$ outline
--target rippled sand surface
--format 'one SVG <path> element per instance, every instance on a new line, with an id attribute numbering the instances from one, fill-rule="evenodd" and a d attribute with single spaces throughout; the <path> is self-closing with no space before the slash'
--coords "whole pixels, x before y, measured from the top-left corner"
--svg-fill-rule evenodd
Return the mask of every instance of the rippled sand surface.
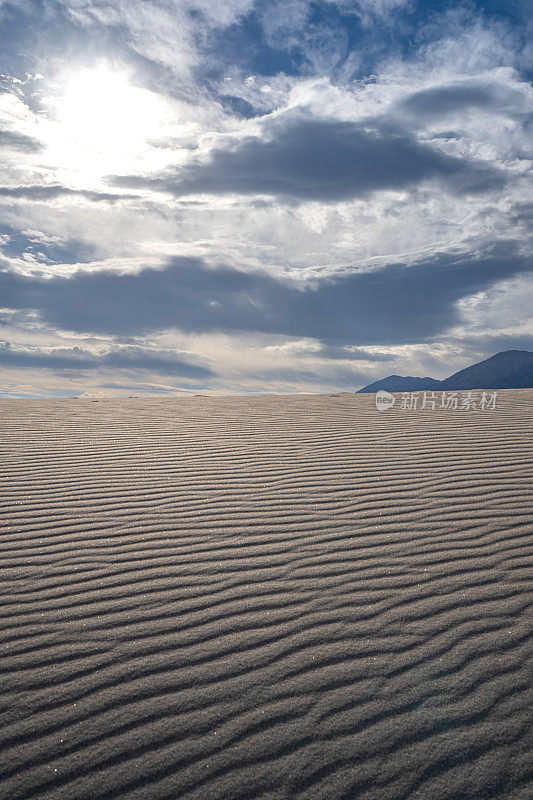
<path id="1" fill-rule="evenodd" d="M 485 800 L 529 800 L 533 792 L 531 736 L 533 490 L 532 449 L 533 391 L 502 391 L 495 411 L 394 410 L 378 413 L 369 395 L 106 400 L 0 401 L 0 684 L 0 798 L 7 800 L 292 800 Z"/>

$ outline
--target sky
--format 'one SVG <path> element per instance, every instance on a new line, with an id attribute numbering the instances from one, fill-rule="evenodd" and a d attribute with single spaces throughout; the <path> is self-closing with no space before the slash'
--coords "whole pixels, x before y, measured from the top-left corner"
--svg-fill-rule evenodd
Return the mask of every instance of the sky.
<path id="1" fill-rule="evenodd" d="M 445 376 L 504 349 L 533 349 L 533 281 L 531 260 L 533 87 L 533 26 L 530 2 L 520 0 L 463 2 L 419 0 L 45 0 L 0 0 L 0 397 L 44 397 L 275 393 L 352 391 L 389 374 Z"/>

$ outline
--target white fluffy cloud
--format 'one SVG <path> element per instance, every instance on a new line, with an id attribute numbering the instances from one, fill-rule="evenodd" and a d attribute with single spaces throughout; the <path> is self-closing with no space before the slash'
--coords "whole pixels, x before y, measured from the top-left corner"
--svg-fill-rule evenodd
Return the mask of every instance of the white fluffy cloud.
<path id="1" fill-rule="evenodd" d="M 527 343 L 531 285 L 525 266 L 528 247 L 530 136 L 533 91 L 522 70 L 523 55 L 516 27 L 457 7 L 417 25 L 408 57 L 382 43 L 399 34 L 395 19 L 415 7 L 399 0 L 323 2 L 320 20 L 307 0 L 254 4 L 252 0 L 151 2 L 66 0 L 49 8 L 55 26 L 61 18 L 50 9 L 60 7 L 68 30 L 89 41 L 99 30 L 108 37 L 107 51 L 82 59 L 54 57 L 45 76 L 4 70 L 0 100 L 0 275 L 32 277 L 33 284 L 6 283 L 9 300 L 1 311 L 2 337 L 13 344 L 0 368 L 11 387 L 29 386 L 27 374 L 35 374 L 35 392 L 80 392 L 80 387 L 105 385 L 110 393 L 132 385 L 216 391 L 315 390 L 354 388 L 392 371 L 429 372 L 440 378 L 475 355 L 490 355 L 499 344 Z M 367 312 L 358 297 L 360 275 L 375 275 L 360 286 L 377 319 L 389 308 L 394 324 L 380 341 L 354 318 Z M 204 372 L 191 370 L 178 383 L 167 380 L 173 369 L 167 350 L 185 350 L 196 365 L 210 361 Z M 52 303 L 46 279 L 70 281 L 65 298 L 86 322 L 86 328 Z M 115 292 L 117 326 L 95 311 Z M 195 270 L 171 270 L 178 258 L 196 260 Z M 127 366 L 108 355 L 130 346 Z M 123 322 L 128 314 L 144 321 L 140 328 Z M 414 312 L 420 315 L 420 325 L 408 326 Z M 96 306 L 84 316 L 83 302 Z M 63 351 L 81 346 L 83 355 Z M 60 294 L 68 284 L 54 283 Z"/>

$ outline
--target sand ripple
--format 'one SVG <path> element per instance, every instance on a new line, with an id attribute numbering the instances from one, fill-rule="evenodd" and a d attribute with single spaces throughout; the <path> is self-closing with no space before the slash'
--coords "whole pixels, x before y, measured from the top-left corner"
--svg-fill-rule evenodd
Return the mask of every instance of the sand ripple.
<path id="1" fill-rule="evenodd" d="M 533 547 L 532 391 L 502 391 L 496 412 L 375 411 L 371 395 L 291 397 L 25 401 L 0 401 L 1 658 L 0 797 L 6 800 L 253 800 L 404 800 L 478 800 L 486 798 L 525 800 L 533 791 L 531 716 L 532 553 Z"/>

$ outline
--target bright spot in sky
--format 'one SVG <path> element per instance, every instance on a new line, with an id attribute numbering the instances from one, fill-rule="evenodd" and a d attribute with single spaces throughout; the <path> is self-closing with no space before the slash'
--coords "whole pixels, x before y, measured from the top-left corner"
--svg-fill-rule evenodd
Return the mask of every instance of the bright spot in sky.
<path id="1" fill-rule="evenodd" d="M 57 168 L 66 170 L 74 182 L 84 184 L 110 174 L 123 174 L 156 167 L 162 151 L 150 146 L 150 140 L 160 139 L 171 132 L 176 122 L 174 110 L 167 101 L 155 93 L 130 83 L 128 74 L 103 64 L 93 68 L 85 68 L 75 72 L 69 77 L 62 91 L 45 99 L 53 115 L 48 131 L 47 140 L 50 157 Z"/>

